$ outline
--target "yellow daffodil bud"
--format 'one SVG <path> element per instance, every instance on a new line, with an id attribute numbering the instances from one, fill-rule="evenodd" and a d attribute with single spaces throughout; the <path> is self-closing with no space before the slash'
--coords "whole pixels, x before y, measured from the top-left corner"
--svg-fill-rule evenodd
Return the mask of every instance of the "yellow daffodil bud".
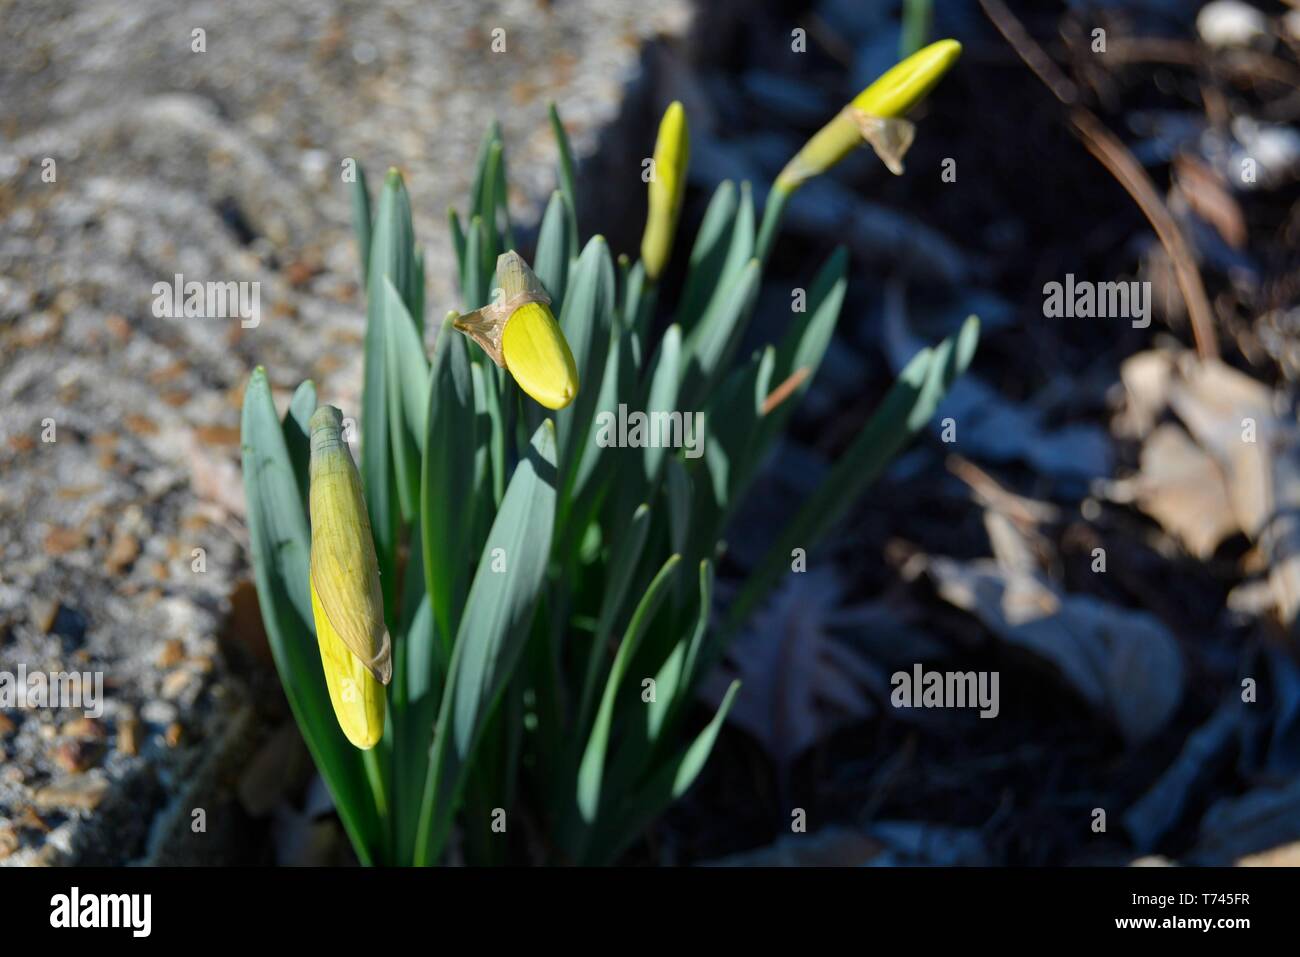
<path id="1" fill-rule="evenodd" d="M 647 278 L 657 280 L 665 267 L 670 255 L 686 185 L 686 172 L 689 159 L 689 133 L 684 108 L 678 100 L 668 106 L 661 121 L 655 145 L 651 178 L 648 185 L 649 202 L 647 219 L 641 245 L 641 256 Z"/>
<path id="2" fill-rule="evenodd" d="M 550 299 L 538 279 L 520 256 L 512 250 L 499 255 L 496 269 L 499 288 L 492 304 L 456 318 L 455 327 L 476 341 L 494 362 L 512 375 L 522 390 L 541 405 L 554 410 L 562 409 L 575 399 L 579 384 L 575 361 L 563 333 L 550 308 Z"/>
<path id="3" fill-rule="evenodd" d="M 778 177 L 775 186 L 783 192 L 791 192 L 808 179 L 824 172 L 836 164 L 852 149 L 864 142 L 868 143 L 896 176 L 902 172 L 902 160 L 914 137 L 914 126 L 904 118 L 906 113 L 925 97 L 961 54 L 961 44 L 954 40 L 941 40 L 921 49 L 890 69 L 862 92 L 834 118 L 812 137 L 789 162 Z"/>
<path id="4" fill-rule="evenodd" d="M 310 588 L 317 638 L 330 699 L 342 730 L 351 743 L 362 750 L 372 748 L 382 736 L 385 716 L 385 687 L 391 679 L 391 647 L 387 632 L 376 556 L 359 474 L 343 438 L 341 412 L 332 406 L 320 406 L 310 418 L 310 479 L 309 502 L 311 529 Z"/>

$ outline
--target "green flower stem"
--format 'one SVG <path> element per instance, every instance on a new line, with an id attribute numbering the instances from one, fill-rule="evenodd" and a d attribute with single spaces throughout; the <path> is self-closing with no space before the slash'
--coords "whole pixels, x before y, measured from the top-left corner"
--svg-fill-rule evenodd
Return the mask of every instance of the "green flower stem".
<path id="1" fill-rule="evenodd" d="M 371 788 L 378 814 L 383 825 L 386 845 L 391 844 L 392 838 L 389 824 L 390 818 L 387 779 L 380 761 L 379 748 L 372 748 L 362 752 L 363 763 Z M 391 847 L 385 846 L 382 850 L 384 859 L 391 860 Z"/>

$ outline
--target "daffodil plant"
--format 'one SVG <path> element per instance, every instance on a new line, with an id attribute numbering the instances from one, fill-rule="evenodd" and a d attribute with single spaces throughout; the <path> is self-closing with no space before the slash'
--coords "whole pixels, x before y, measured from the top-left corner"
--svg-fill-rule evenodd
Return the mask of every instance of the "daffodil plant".
<path id="1" fill-rule="evenodd" d="M 714 569 L 735 509 L 823 359 L 845 296 L 847 255 L 841 248 L 825 263 L 779 341 L 747 356 L 738 353 L 783 208 L 797 187 L 866 141 L 896 170 L 913 132 L 904 117 L 957 58 L 958 44 L 944 40 L 914 54 L 867 89 L 798 152 L 770 190 L 760 227 L 749 183 L 723 182 L 713 195 L 691 250 L 682 295 L 659 310 L 659 279 L 671 255 L 687 177 L 689 144 L 686 112 L 674 102 L 658 130 L 640 258 L 614 257 L 602 236 L 579 241 L 573 159 L 559 116 L 550 112 L 559 154 L 559 185 L 541 219 L 531 263 L 524 258 L 507 211 L 504 147 L 495 125 L 480 150 L 466 218 L 449 214 L 462 302 L 426 335 L 424 266 L 402 177 L 388 173 L 375 208 L 362 173 L 352 196 L 367 304 L 362 405 L 342 411 L 304 381 L 280 416 L 264 369 L 254 371 L 244 398 L 242 440 L 251 552 L 263 615 L 288 701 L 360 860 L 368 864 L 491 863 L 543 856 L 558 862 L 613 862 L 700 774 L 739 687 L 732 684 L 717 711 L 700 724 L 694 692 L 738 628 L 790 568 L 795 549 L 812 549 L 902 446 L 929 421 L 942 395 L 972 358 L 979 327 L 973 316 L 956 336 L 915 356 L 816 492 L 798 506 L 720 617 L 713 605 Z M 598 440 L 599 421 L 622 405 L 648 414 L 701 411 L 705 428 L 699 457 L 659 443 L 616 448 Z M 359 461 L 350 452 L 348 417 L 359 422 Z M 665 313 L 672 319 L 656 337 L 653 317 Z"/>

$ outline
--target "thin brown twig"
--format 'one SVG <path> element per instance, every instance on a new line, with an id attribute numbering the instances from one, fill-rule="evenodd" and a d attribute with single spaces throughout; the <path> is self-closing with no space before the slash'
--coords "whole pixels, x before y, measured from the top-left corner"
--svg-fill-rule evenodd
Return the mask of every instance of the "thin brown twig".
<path id="1" fill-rule="evenodd" d="M 809 367 L 799 367 L 786 380 L 777 386 L 766 398 L 762 406 L 761 414 L 765 416 L 769 414 L 779 406 L 805 381 L 810 371 Z"/>
<path id="2" fill-rule="evenodd" d="M 951 454 L 945 463 L 949 471 L 969 487 L 982 505 L 1003 513 L 1023 529 L 1037 530 L 1038 525 L 1057 522 L 1060 517 L 1060 510 L 1053 504 L 1028 498 L 1008 490 L 991 475 L 969 460 L 957 454 Z"/>
<path id="3" fill-rule="evenodd" d="M 1107 129 L 1096 116 L 1084 107 L 1076 107 L 1071 112 L 1071 122 L 1082 138 L 1085 146 L 1112 174 L 1133 198 L 1152 225 L 1170 258 L 1188 311 L 1197 352 L 1202 359 L 1217 358 L 1219 353 L 1214 327 L 1213 315 L 1197 265 L 1182 233 L 1150 178 L 1137 160 L 1118 138 Z"/>
<path id="4" fill-rule="evenodd" d="M 1077 87 L 1056 64 L 1041 46 L 1033 39 L 1024 26 L 1000 0 L 980 0 L 985 13 L 1019 56 L 1060 101 L 1068 105 L 1074 104 L 1078 97 Z"/>
<path id="5" fill-rule="evenodd" d="M 1262 80 L 1284 88 L 1289 92 L 1260 106 L 1260 115 L 1274 122 L 1289 122 L 1300 114 L 1300 71 L 1292 63 L 1260 50 L 1218 50 L 1213 60 L 1214 73 L 1220 73 L 1239 85 L 1246 82 L 1256 85 Z M 1130 37 L 1111 39 L 1104 60 L 1108 64 L 1166 64 L 1199 69 L 1209 62 L 1204 48 L 1193 41 L 1159 37 Z M 1215 100 L 1222 102 L 1222 94 L 1203 83 L 1201 87 L 1212 126 L 1223 122 L 1222 111 L 1213 110 Z"/>
<path id="6" fill-rule="evenodd" d="M 1202 359 L 1217 357 L 1219 352 L 1214 332 L 1213 317 L 1198 268 L 1182 233 L 1149 176 L 1129 150 L 1089 109 L 1077 103 L 1077 89 L 1001 0 L 979 0 L 984 12 L 1025 63 L 1069 110 L 1067 117 L 1071 127 L 1087 149 L 1111 174 L 1135 201 L 1152 226 L 1170 258 L 1189 316 L 1196 348 Z"/>
<path id="7" fill-rule="evenodd" d="M 1123 63 L 1159 63 L 1192 67 L 1199 67 L 1207 61 L 1204 48 L 1191 41 L 1168 38 L 1135 37 L 1113 39 L 1107 49 L 1105 61 Z M 1300 85 L 1300 70 L 1284 60 L 1259 51 L 1249 50 L 1229 50 L 1219 55 L 1216 61 L 1227 73 L 1253 80 L 1261 79 L 1289 87 Z"/>

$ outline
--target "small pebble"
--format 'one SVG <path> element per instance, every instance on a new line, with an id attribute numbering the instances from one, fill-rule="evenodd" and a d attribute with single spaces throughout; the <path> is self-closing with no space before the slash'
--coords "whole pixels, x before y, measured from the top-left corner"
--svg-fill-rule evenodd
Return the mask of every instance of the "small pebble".
<path id="1" fill-rule="evenodd" d="M 94 766 L 103 754 L 103 745 L 99 742 L 80 740 L 69 740 L 61 743 L 54 749 L 53 760 L 58 766 L 69 773 L 79 774 Z"/>
<path id="2" fill-rule="evenodd" d="M 91 811 L 98 807 L 109 790 L 109 783 L 105 778 L 94 776 L 77 776 L 58 780 L 36 791 L 33 797 L 34 805 L 40 810 L 54 810 L 69 809 Z"/>
<path id="3" fill-rule="evenodd" d="M 102 740 L 106 738 L 106 733 L 102 724 L 94 718 L 83 717 L 70 721 L 64 725 L 61 732 L 63 736 L 73 738 L 89 740 Z"/>
<path id="4" fill-rule="evenodd" d="M 59 607 L 57 602 L 45 599 L 35 598 L 28 604 L 31 623 L 44 634 L 49 634 L 53 627 Z"/>
<path id="5" fill-rule="evenodd" d="M 44 540 L 44 548 L 50 555 L 59 556 L 82 549 L 86 543 L 86 537 L 84 532 L 78 529 L 54 526 L 49 530 Z"/>
<path id="6" fill-rule="evenodd" d="M 169 669 L 182 662 L 185 657 L 185 649 L 181 640 L 173 638 L 166 641 L 160 650 L 155 664 L 160 669 Z"/>
<path id="7" fill-rule="evenodd" d="M 161 694 L 165 700 L 175 700 L 181 697 L 193 681 L 193 675 L 187 671 L 179 670 L 168 674 L 162 683 Z"/>
<path id="8" fill-rule="evenodd" d="M 139 755 L 141 730 L 141 722 L 132 714 L 118 721 L 116 745 L 118 751 L 129 756 Z"/>
<path id="9" fill-rule="evenodd" d="M 15 829 L 11 824 L 0 825 L 0 861 L 13 854 L 20 847 L 20 842 L 16 827 Z"/>
<path id="10" fill-rule="evenodd" d="M 111 574 L 119 574 L 128 569 L 139 555 L 140 549 L 139 541 L 135 536 L 128 533 L 119 533 L 115 537 L 112 545 L 105 559 L 106 570 Z"/>
<path id="11" fill-rule="evenodd" d="M 1282 19 L 1283 25 L 1286 32 L 1293 40 L 1300 40 L 1300 9 L 1294 9 L 1284 14 Z"/>
<path id="12" fill-rule="evenodd" d="M 1203 41 L 1209 46 L 1219 48 L 1232 47 L 1271 46 L 1273 39 L 1268 30 L 1268 21 L 1261 11 L 1239 0 L 1216 0 L 1202 7 L 1196 18 L 1197 31 Z"/>
<path id="13" fill-rule="evenodd" d="M 25 806 L 17 816 L 15 823 L 20 827 L 43 832 L 48 832 L 50 828 L 46 821 L 41 818 L 31 806 Z"/>
<path id="14" fill-rule="evenodd" d="M 146 703 L 141 710 L 141 716 L 146 722 L 156 725 L 166 725 L 176 720 L 178 716 L 178 708 L 170 702 L 159 700 L 153 700 Z"/>
<path id="15" fill-rule="evenodd" d="M 59 603 L 50 631 L 74 642 L 79 642 L 84 638 L 88 623 L 85 616 L 79 611 Z"/>
<path id="16" fill-rule="evenodd" d="M 119 343 L 125 343 L 130 339 L 131 333 L 131 327 L 128 321 L 124 317 L 119 314 L 110 314 L 105 320 L 105 324 L 108 330 Z"/>
<path id="17" fill-rule="evenodd" d="M 149 418 L 138 414 L 128 414 L 123 419 L 123 423 L 129 431 L 137 435 L 146 436 L 156 435 L 160 430 L 156 422 Z"/>

